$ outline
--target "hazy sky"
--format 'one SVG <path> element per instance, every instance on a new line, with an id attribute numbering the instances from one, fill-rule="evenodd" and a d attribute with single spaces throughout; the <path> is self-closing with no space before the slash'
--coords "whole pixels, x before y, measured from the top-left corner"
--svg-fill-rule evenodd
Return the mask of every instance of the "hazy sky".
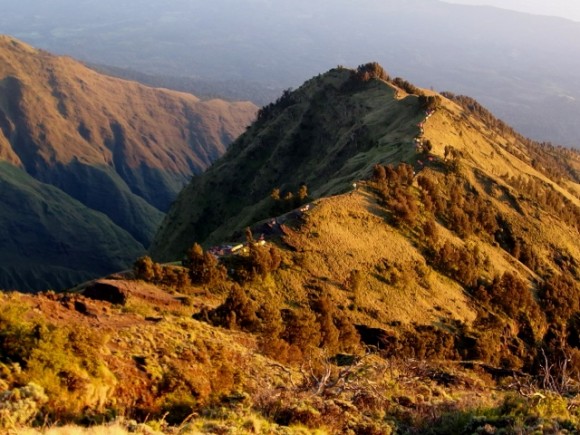
<path id="1" fill-rule="evenodd" d="M 515 10 L 534 14 L 563 17 L 580 22 L 580 1 L 576 0 L 443 0 L 449 3 L 465 4 L 472 5 L 488 5 L 506 9 Z"/>

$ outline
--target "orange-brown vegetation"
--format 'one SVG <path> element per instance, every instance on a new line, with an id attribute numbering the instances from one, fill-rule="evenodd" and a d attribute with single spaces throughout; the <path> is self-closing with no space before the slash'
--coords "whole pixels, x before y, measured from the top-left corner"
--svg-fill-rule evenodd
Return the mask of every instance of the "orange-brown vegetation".
<path id="1" fill-rule="evenodd" d="M 215 257 L 195 244 L 187 253 L 183 268 L 189 278 L 183 287 L 164 279 L 172 265 L 157 265 L 145 257 L 135 264 L 135 276 L 157 284 L 124 280 L 94 283 L 80 295 L 44 295 L 26 300 L 27 306 L 40 305 L 40 312 L 28 309 L 24 324 L 18 316 L 8 316 L 5 344 L 11 359 L 20 358 L 28 381 L 47 371 L 56 385 L 80 390 L 77 376 L 109 385 L 99 406 L 93 404 L 83 413 L 96 419 L 123 412 L 141 421 L 148 419 L 175 422 L 182 431 L 291 433 L 303 429 L 335 433 L 572 433 L 580 424 L 577 402 L 580 395 L 580 306 L 579 299 L 580 257 L 573 211 L 553 210 L 558 199 L 568 198 L 567 207 L 577 206 L 572 178 L 560 185 L 527 162 L 534 150 L 513 138 L 500 138 L 449 100 L 441 99 L 427 122 L 419 120 L 432 147 L 428 155 L 410 143 L 419 130 L 416 122 L 394 146 L 385 139 L 388 110 L 366 113 L 349 98 L 365 89 L 365 105 L 373 95 L 382 95 L 377 107 L 391 104 L 395 91 L 390 84 L 370 79 L 343 89 L 354 73 L 337 71 L 310 82 L 298 93 L 287 92 L 235 146 L 234 155 L 244 155 L 237 163 L 225 157 L 222 169 L 196 179 L 180 200 L 189 201 L 189 190 L 220 186 L 214 197 L 193 196 L 189 226 L 206 226 L 200 234 L 230 234 L 240 240 L 246 227 L 246 251 Z M 52 372 L 46 359 L 25 350 L 42 322 L 60 325 L 73 319 L 84 327 L 109 333 L 94 346 L 105 356 L 96 357 L 112 376 L 108 378 L 72 359 L 81 369 Z M 268 199 L 273 185 L 295 190 L 302 179 L 308 180 L 310 200 L 325 189 L 321 175 L 340 178 L 334 186 L 357 184 L 353 191 L 312 201 L 308 207 L 252 225 L 252 219 L 288 195 L 276 190 Z M 331 151 L 353 157 L 309 177 L 319 156 L 277 178 L 269 171 L 278 161 L 265 157 L 266 151 L 311 153 L 314 148 L 339 141 L 351 145 Z M 317 123 L 347 114 L 351 111 L 365 114 L 365 125 L 353 127 L 346 136 L 332 136 L 336 124 L 315 128 Z M 286 148 L 277 148 L 269 141 L 283 137 L 281 124 L 307 116 L 306 125 L 295 123 Z M 24 384 L 9 360 L 4 389 L 13 393 Z M 396 101 L 415 115 L 425 113 L 416 94 Z M 36 417 L 54 416 L 38 395 Z M 63 353 L 79 339 L 69 334 L 69 342 L 50 341 Z M 304 99 L 320 83 L 328 85 L 311 104 Z M 349 178 L 349 169 L 372 179 Z M 324 104 L 331 96 L 336 104 L 327 112 Z M 373 66 L 361 70 L 363 74 L 381 72 Z M 265 241 L 256 242 L 253 235 L 263 231 Z M 24 349 L 17 347 L 20 330 Z M 511 180 L 521 174 L 527 182 Z M 227 223 L 213 222 L 220 215 Z M 292 154 L 292 163 L 303 155 Z"/>

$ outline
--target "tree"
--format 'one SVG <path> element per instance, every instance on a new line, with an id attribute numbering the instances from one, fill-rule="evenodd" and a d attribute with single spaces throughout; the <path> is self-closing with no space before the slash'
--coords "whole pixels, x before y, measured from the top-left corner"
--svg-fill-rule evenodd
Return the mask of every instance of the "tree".
<path id="1" fill-rule="evenodd" d="M 270 264 L 271 260 L 269 252 L 265 247 L 258 245 L 254 243 L 251 243 L 249 248 L 250 250 L 250 270 L 252 276 L 258 276 L 265 277 L 270 270 Z"/>
<path id="2" fill-rule="evenodd" d="M 318 347 L 321 340 L 320 327 L 313 312 L 309 309 L 302 309 L 300 310 L 290 310 L 286 311 L 285 323 L 286 327 L 282 335 L 283 339 L 302 350 L 306 350 L 313 347 Z"/>
<path id="3" fill-rule="evenodd" d="M 440 105 L 441 99 L 437 96 L 430 96 L 420 95 L 419 98 L 419 103 L 424 109 L 428 111 L 437 109 Z"/>
<path id="4" fill-rule="evenodd" d="M 147 282 L 152 282 L 155 277 L 154 266 L 153 268 L 154 263 L 149 256 L 143 256 L 136 260 L 133 265 L 133 269 L 134 275 L 136 279 L 140 279 Z"/>
<path id="5" fill-rule="evenodd" d="M 446 145 L 444 149 L 444 159 L 447 164 L 448 168 L 452 171 L 456 173 L 460 170 L 460 161 L 464 154 L 459 150 L 450 145 Z"/>
<path id="6" fill-rule="evenodd" d="M 386 171 L 384 166 L 379 164 L 375 164 L 373 168 L 373 173 L 372 180 L 376 183 L 381 184 L 386 182 Z"/>
<path id="7" fill-rule="evenodd" d="M 334 323 L 335 306 L 328 295 L 322 295 L 312 303 L 312 308 L 316 314 L 318 322 L 320 326 L 321 340 L 321 344 L 327 351 L 334 352 L 338 351 L 340 332 L 337 328 Z"/>
<path id="8" fill-rule="evenodd" d="M 346 286 L 353 294 L 353 301 L 356 305 L 360 304 L 361 295 L 364 284 L 365 278 L 363 272 L 357 269 L 350 271 L 346 281 Z"/>
<path id="9" fill-rule="evenodd" d="M 248 225 L 245 230 L 245 234 L 247 243 L 252 244 L 254 240 L 252 232 L 250 227 Z"/>
<path id="10" fill-rule="evenodd" d="M 444 148 L 444 160 L 446 161 L 450 155 L 453 149 L 454 148 L 450 145 L 446 145 Z"/>
<path id="11" fill-rule="evenodd" d="M 267 276 L 271 272 L 277 269 L 281 263 L 281 257 L 278 249 L 274 246 L 267 247 L 265 246 L 261 246 L 255 243 L 251 243 L 250 246 L 249 267 L 250 277 L 260 276 L 263 278 Z"/>
<path id="12" fill-rule="evenodd" d="M 307 197 L 308 195 L 308 189 L 306 184 L 304 183 L 302 183 L 299 188 L 298 194 L 298 198 L 301 204 L 302 203 L 303 203 Z"/>
<path id="13" fill-rule="evenodd" d="M 224 267 L 220 265 L 218 259 L 208 252 L 204 252 L 201 246 L 196 242 L 187 253 L 186 258 L 183 262 L 183 265 L 188 268 L 191 282 L 197 284 L 212 284 L 224 279 L 226 275 L 226 271 Z"/>
<path id="14" fill-rule="evenodd" d="M 360 81 L 364 82 L 368 81 L 372 79 L 378 79 L 388 81 L 390 77 L 380 64 L 376 62 L 371 62 L 359 66 L 355 74 L 356 79 Z"/>
<path id="15" fill-rule="evenodd" d="M 236 284 L 233 284 L 230 293 L 222 306 L 220 307 L 229 319 L 229 327 L 232 328 L 239 327 L 247 331 L 254 332 L 258 330 L 260 326 L 260 322 L 256 314 L 258 308 L 255 302 L 247 296 L 243 288 Z"/>
<path id="16" fill-rule="evenodd" d="M 436 224 L 433 218 L 432 217 L 425 221 L 423 225 L 423 231 L 424 235 L 426 238 L 428 240 L 433 244 L 437 241 L 438 237 L 438 232 Z"/>

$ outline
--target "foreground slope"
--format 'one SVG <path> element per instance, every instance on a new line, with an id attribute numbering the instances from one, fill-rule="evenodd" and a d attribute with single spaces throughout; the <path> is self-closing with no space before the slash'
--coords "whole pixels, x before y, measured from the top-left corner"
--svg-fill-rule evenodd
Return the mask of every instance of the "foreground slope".
<path id="1" fill-rule="evenodd" d="M 224 152 L 228 144 L 241 133 L 254 116 L 256 108 L 252 103 L 229 103 L 219 100 L 202 101 L 192 95 L 144 87 L 135 83 L 100 75 L 69 58 L 56 57 L 6 36 L 0 36 L 0 159 L 23 170 L 38 181 L 57 187 L 65 194 L 92 210 L 104 213 L 117 227 L 131 235 L 128 251 L 134 252 L 140 247 L 148 245 L 164 213 L 181 188 L 193 174 L 199 173 Z M 16 207 L 8 211 L 16 221 L 24 211 Z M 85 270 L 91 270 L 88 258 Z M 38 234 L 41 244 L 47 241 Z M 79 227 L 79 241 L 83 238 Z"/>
<path id="2" fill-rule="evenodd" d="M 31 424 L 49 427 L 52 422 L 104 422 L 118 415 L 129 416 L 134 421 L 118 420 L 116 425 L 146 434 L 153 428 L 164 433 L 329 433 L 402 433 L 467 434 L 504 429 L 508 433 L 530 433 L 543 428 L 572 429 L 580 423 L 575 407 L 580 396 L 576 360 L 565 374 L 566 384 L 544 382 L 541 353 L 537 372 L 533 367 L 534 353 L 526 338 L 526 323 L 515 314 L 509 317 L 501 307 L 478 299 L 469 287 L 453 278 L 453 272 L 435 267 L 414 232 L 389 223 L 389 211 L 377 197 L 368 183 L 358 191 L 316 201 L 306 213 L 288 215 L 279 233 L 269 236 L 265 247 L 281 256 L 279 267 L 240 282 L 238 274 L 243 256 L 222 259 L 234 275 L 203 283 L 173 280 L 180 267 L 164 266 L 152 274 L 141 268 L 142 276 L 154 283 L 112 277 L 86 284 L 81 294 L 3 295 L 0 316 L 3 327 L 1 367 L 0 426 L 15 429 Z M 524 281 L 530 272 L 524 265 L 490 241 L 480 247 L 490 262 L 481 268 L 482 276 L 509 271 Z M 438 224 L 439 240 L 462 244 L 457 235 Z M 557 368 L 562 363 L 545 347 L 547 358 Z M 549 374 L 558 380 L 563 374 L 553 367 Z"/>

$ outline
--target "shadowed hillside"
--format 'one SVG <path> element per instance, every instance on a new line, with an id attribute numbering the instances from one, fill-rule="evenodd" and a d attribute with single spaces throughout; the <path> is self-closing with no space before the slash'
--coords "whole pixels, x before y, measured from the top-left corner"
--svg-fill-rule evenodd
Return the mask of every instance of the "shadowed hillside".
<path id="1" fill-rule="evenodd" d="M 101 275 L 125 268 L 130 261 L 139 256 L 143 248 L 130 234 L 114 224 L 107 216 L 89 208 L 52 186 L 41 183 L 22 170 L 0 161 L 0 184 L 2 203 L 0 211 L 0 288 L 30 290 L 42 289 L 49 285 L 54 288 L 67 288 L 91 278 L 97 274 Z"/>
<path id="2" fill-rule="evenodd" d="M 199 174 L 214 160 L 224 153 L 227 145 L 240 134 L 255 115 L 255 106 L 250 103 L 230 103 L 219 100 L 201 101 L 193 95 L 144 87 L 136 83 L 102 76 L 71 59 L 53 56 L 3 35 L 0 39 L 0 159 L 21 169 L 38 181 L 57 187 L 65 194 L 92 210 L 103 213 L 120 229 L 131 235 L 130 251 L 148 245 L 163 215 L 178 192 L 193 174 Z M 23 211 L 16 207 L 6 211 L 15 221 Z M 54 285 L 52 281 L 37 287 Z M 95 269 L 93 273 L 101 273 L 103 269 Z M 91 271 L 88 263 L 84 270 Z"/>

